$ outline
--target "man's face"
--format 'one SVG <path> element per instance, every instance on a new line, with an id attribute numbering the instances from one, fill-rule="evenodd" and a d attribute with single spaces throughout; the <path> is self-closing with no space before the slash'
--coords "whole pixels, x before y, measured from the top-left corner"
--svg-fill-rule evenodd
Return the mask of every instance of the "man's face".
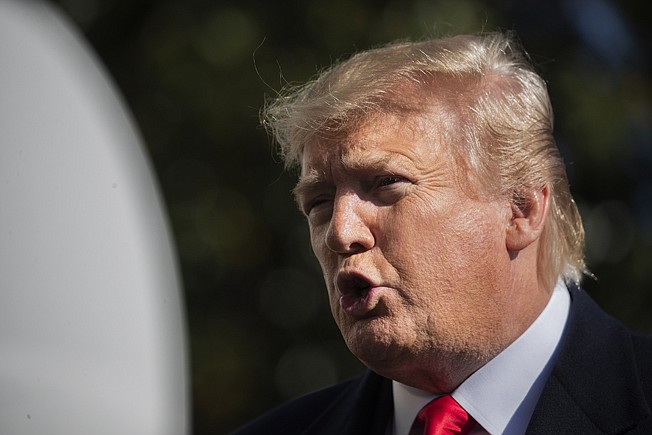
<path id="1" fill-rule="evenodd" d="M 423 386 L 418 374 L 419 369 L 444 375 L 458 364 L 472 365 L 486 362 L 505 346 L 505 337 L 513 335 L 512 313 L 517 311 L 518 297 L 509 292 L 513 287 L 509 278 L 510 258 L 505 246 L 505 232 L 511 217 L 510 205 L 507 200 L 485 199 L 480 194 L 470 197 L 458 182 L 454 161 L 444 142 L 444 134 L 436 129 L 437 117 L 414 118 L 410 121 L 387 115 L 373 120 L 341 140 L 326 140 L 310 144 L 304 151 L 301 176 L 295 192 L 299 203 L 309 222 L 312 247 L 320 263 L 328 290 L 332 313 L 350 350 L 369 367 L 384 375 L 408 384 Z M 439 381 L 432 378 L 433 390 Z"/>

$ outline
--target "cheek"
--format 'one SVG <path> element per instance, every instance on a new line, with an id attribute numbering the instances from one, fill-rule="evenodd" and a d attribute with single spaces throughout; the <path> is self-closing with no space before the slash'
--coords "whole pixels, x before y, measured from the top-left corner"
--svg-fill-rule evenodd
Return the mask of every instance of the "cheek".
<path id="1" fill-rule="evenodd" d="M 337 266 L 337 256 L 326 246 L 325 237 L 325 230 L 322 230 L 320 226 L 318 229 L 310 228 L 311 245 L 313 252 L 319 263 L 322 270 L 323 276 L 329 292 L 331 295 L 333 292 L 333 286 L 334 270 Z"/>
<path id="2" fill-rule="evenodd" d="M 434 265 L 440 261 L 442 255 L 446 253 L 455 239 L 452 228 L 454 225 L 450 216 L 445 213 L 439 213 L 431 208 L 410 203 L 408 207 L 404 207 L 396 212 L 387 214 L 382 221 L 386 224 L 381 232 L 383 252 L 398 268 L 408 267 L 408 263 L 415 262 Z M 420 272 L 417 270 L 410 270 L 411 273 Z"/>
<path id="3" fill-rule="evenodd" d="M 441 285 L 451 285 L 467 276 L 490 272 L 486 269 L 491 268 L 504 245 L 504 241 L 500 236 L 502 227 L 493 211 L 462 204 L 458 207 L 450 207 L 445 212 L 421 211 L 411 214 L 409 221 L 398 214 L 387 219 L 394 231 L 384 234 L 383 252 L 402 277 L 420 285 L 427 283 L 437 283 Z"/>
<path id="4" fill-rule="evenodd" d="M 505 242 L 506 230 L 506 225 L 498 210 L 492 207 L 487 207 L 461 213 L 458 220 L 459 224 L 457 227 L 458 239 L 470 246 L 474 246 L 477 253 L 482 255 L 482 251 L 491 252 L 495 255 L 506 248 Z M 467 253 L 473 255 L 474 251 Z"/>
<path id="5" fill-rule="evenodd" d="M 323 258 L 325 258 L 327 248 L 325 244 L 325 230 L 322 229 L 322 227 L 316 227 L 310 226 L 310 239 L 312 250 L 314 254 L 321 264 Z"/>

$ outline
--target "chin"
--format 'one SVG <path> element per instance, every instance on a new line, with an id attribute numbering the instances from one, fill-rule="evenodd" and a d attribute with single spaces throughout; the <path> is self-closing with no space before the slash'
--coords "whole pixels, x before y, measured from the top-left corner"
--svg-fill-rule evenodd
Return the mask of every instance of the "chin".
<path id="1" fill-rule="evenodd" d="M 402 365 L 403 360 L 409 360 L 412 353 L 408 350 L 412 348 L 401 334 L 395 334 L 382 319 L 376 318 L 356 322 L 343 334 L 346 343 L 350 351 L 364 364 L 371 369 L 381 374 Z"/>

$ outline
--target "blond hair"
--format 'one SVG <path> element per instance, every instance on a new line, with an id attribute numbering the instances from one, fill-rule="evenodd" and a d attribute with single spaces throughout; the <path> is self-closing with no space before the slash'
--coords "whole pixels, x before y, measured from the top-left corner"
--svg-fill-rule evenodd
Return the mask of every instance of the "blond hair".
<path id="1" fill-rule="evenodd" d="M 446 109 L 451 111 L 456 127 L 452 149 L 459 165 L 469 169 L 496 194 L 509 196 L 516 207 L 526 207 L 530 192 L 548 187 L 551 194 L 551 204 L 547 223 L 542 233 L 539 253 L 539 279 L 550 287 L 560 275 L 568 283 L 579 283 L 586 270 L 583 256 L 584 232 L 579 212 L 570 192 L 564 165 L 553 137 L 553 115 L 545 83 L 529 64 L 525 55 L 509 35 L 498 33 L 481 35 L 465 35 L 414 42 L 399 42 L 357 54 L 345 61 L 336 64 L 305 85 L 286 89 L 275 99 L 267 103 L 262 114 L 263 123 L 279 144 L 281 154 L 287 167 L 300 166 L 304 146 L 320 136 L 347 132 L 364 120 L 380 114 L 426 111 L 436 97 L 438 104 L 447 99 Z"/>

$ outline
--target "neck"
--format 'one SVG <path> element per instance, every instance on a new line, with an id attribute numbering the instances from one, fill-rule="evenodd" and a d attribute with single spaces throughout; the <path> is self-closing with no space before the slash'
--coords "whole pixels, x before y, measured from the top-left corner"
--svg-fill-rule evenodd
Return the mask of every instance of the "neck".
<path id="1" fill-rule="evenodd" d="M 499 306 L 497 311 L 504 314 L 495 318 L 485 330 L 478 330 L 474 337 L 476 341 L 454 349 L 445 349 L 435 343 L 418 355 L 412 354 L 402 358 L 404 364 L 395 364 L 385 370 L 375 370 L 380 374 L 412 387 L 437 394 L 450 393 L 476 371 L 499 354 L 525 332 L 545 308 L 552 294 L 552 288 L 548 288 L 537 280 L 536 273 L 523 276 L 512 275 L 512 279 L 501 287 L 503 290 L 497 299 Z"/>

